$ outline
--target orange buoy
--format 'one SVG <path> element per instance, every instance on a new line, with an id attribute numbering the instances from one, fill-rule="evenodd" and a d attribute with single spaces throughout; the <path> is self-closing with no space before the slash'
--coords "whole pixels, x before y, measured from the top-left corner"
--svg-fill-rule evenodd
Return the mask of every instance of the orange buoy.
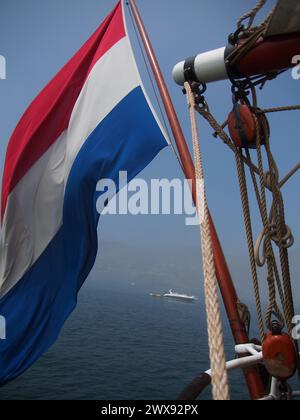
<path id="1" fill-rule="evenodd" d="M 257 135 L 256 123 L 253 112 L 250 106 L 244 104 L 236 103 L 232 111 L 229 115 L 228 120 L 228 126 L 231 138 L 235 144 L 238 148 L 249 148 L 256 149 L 256 133 Z M 266 136 L 269 135 L 270 131 L 268 121 L 264 114 L 256 114 L 259 124 L 262 144 L 265 144 L 266 140 Z"/>
<path id="2" fill-rule="evenodd" d="M 297 368 L 297 356 L 296 347 L 292 338 L 288 334 L 282 333 L 281 329 L 278 324 L 274 322 L 272 332 L 267 333 L 264 340 L 262 348 L 264 361 L 265 366 L 270 375 L 279 380 L 287 380 L 295 375 Z"/>

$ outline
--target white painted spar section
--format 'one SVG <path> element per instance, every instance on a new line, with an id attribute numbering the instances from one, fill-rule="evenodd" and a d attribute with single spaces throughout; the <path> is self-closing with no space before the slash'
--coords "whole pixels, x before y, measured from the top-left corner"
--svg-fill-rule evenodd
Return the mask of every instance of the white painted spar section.
<path id="1" fill-rule="evenodd" d="M 4 296 L 23 276 L 26 272 L 42 254 L 62 225 L 62 216 L 64 192 L 72 166 L 82 146 L 88 137 L 97 126 L 115 107 L 126 96 L 141 83 L 141 82 L 127 36 L 113 46 L 95 65 L 90 74 L 77 101 L 73 111 L 68 129 L 36 163 L 22 179 L 9 196 L 8 200 L 1 233 L 0 262 L 0 297 Z"/>
<path id="2" fill-rule="evenodd" d="M 228 75 L 225 62 L 225 52 L 226 48 L 223 47 L 218 49 L 200 54 L 196 56 L 194 66 L 194 71 L 197 77 L 199 83 L 207 83 L 224 80 L 228 79 Z M 176 83 L 181 86 L 185 84 L 185 76 L 184 72 L 185 68 L 185 61 L 182 61 L 175 66 L 173 70 L 173 78 Z"/>

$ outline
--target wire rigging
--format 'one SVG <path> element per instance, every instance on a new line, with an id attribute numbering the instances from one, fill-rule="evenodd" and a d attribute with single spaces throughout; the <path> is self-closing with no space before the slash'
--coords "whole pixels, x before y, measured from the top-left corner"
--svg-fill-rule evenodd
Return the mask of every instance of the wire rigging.
<path id="1" fill-rule="evenodd" d="M 181 161 L 179 157 L 176 149 L 172 140 L 172 138 L 166 119 L 161 103 L 159 95 L 157 91 L 155 83 L 153 79 L 152 73 L 150 69 L 149 64 L 144 51 L 133 16 L 130 4 L 126 0 L 126 5 L 128 6 L 129 14 L 132 26 L 133 26 L 135 34 L 143 60 L 153 92 L 158 106 L 163 123 L 165 129 L 167 134 L 170 141 L 171 147 L 180 166 L 183 171 L 183 167 Z"/>

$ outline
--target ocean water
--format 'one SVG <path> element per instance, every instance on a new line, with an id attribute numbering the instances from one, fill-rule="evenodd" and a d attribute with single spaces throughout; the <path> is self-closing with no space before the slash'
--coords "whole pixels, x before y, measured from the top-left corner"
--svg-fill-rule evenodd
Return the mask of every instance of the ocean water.
<path id="1" fill-rule="evenodd" d="M 62 399 L 75 400 L 149 400 L 175 399 L 180 392 L 198 373 L 206 370 L 209 366 L 204 308 L 199 302 L 191 304 L 152 298 L 144 291 L 128 285 L 121 290 L 101 287 L 87 286 L 81 291 L 77 308 L 65 326 L 57 343 L 24 375 L 0 390 L 0 400 L 58 400 Z M 232 399 L 247 399 L 248 397 L 242 374 L 238 372 L 230 376 Z M 233 346 L 229 331 L 225 328 L 226 349 L 229 355 L 233 356 Z M 210 399 L 210 389 L 201 398 Z"/>

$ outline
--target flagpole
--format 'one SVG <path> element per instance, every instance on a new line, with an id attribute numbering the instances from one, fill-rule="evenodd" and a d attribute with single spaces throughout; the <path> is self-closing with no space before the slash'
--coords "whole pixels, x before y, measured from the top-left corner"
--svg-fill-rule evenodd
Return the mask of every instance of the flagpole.
<path id="1" fill-rule="evenodd" d="M 165 109 L 176 144 L 181 161 L 185 176 L 188 180 L 192 180 L 192 193 L 194 202 L 196 203 L 196 190 L 195 171 L 193 161 L 173 104 L 153 48 L 140 14 L 136 4 L 134 0 L 127 0 L 131 9 L 153 72 Z M 245 327 L 241 320 L 237 305 L 238 301 L 237 293 L 222 249 L 211 215 L 210 220 L 212 242 L 217 278 L 231 328 L 236 344 L 244 344 L 249 342 L 249 338 L 246 332 Z M 257 368 L 253 367 L 244 372 L 249 390 L 252 399 L 260 399 L 264 394 L 264 390 L 261 378 L 258 372 Z"/>

